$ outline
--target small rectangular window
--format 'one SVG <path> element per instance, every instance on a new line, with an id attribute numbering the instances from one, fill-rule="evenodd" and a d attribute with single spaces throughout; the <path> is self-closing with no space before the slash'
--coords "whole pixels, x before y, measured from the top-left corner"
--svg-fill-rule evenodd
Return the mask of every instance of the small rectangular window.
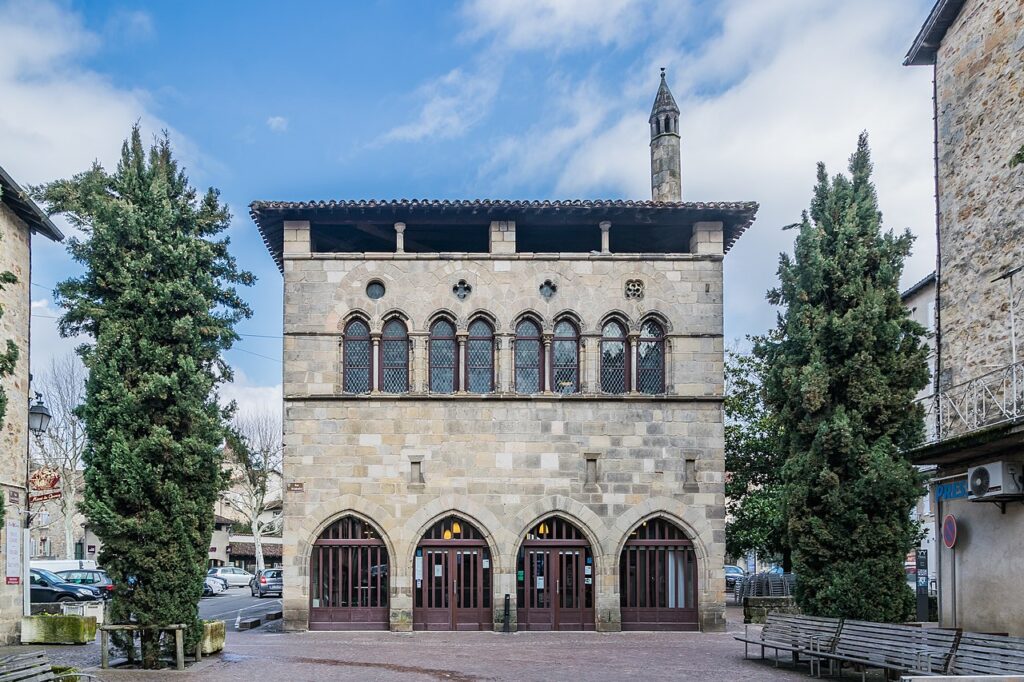
<path id="1" fill-rule="evenodd" d="M 585 476 L 584 481 L 586 486 L 592 486 L 597 485 L 598 469 L 597 464 L 598 456 L 594 453 L 584 453 L 585 463 Z"/>
<path id="2" fill-rule="evenodd" d="M 411 461 L 410 479 L 410 483 L 415 484 L 422 484 L 425 482 L 422 470 L 422 461 Z"/>
<path id="3" fill-rule="evenodd" d="M 697 484 L 696 475 L 696 460 L 693 458 L 686 458 L 684 471 L 685 477 L 685 482 L 688 484 Z"/>

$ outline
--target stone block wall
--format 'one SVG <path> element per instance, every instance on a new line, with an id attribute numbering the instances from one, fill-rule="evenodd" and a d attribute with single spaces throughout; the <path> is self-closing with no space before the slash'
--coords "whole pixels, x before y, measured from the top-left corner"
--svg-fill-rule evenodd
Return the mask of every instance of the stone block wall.
<path id="1" fill-rule="evenodd" d="M 702 223 L 697 254 L 515 254 L 515 223 L 492 222 L 490 255 L 309 253 L 305 223 L 285 223 L 285 305 L 284 616 L 286 629 L 306 629 L 310 605 L 309 558 L 313 542 L 328 524 L 349 512 L 374 523 L 390 553 L 391 628 L 404 631 L 412 626 L 413 553 L 420 538 L 433 523 L 454 512 L 480 529 L 492 552 L 494 622 L 500 627 L 504 595 L 511 593 L 515 618 L 516 554 L 529 527 L 554 512 L 580 527 L 593 549 L 597 629 L 619 630 L 619 556 L 629 534 L 644 521 L 661 515 L 682 528 L 693 542 L 697 561 L 699 619 L 703 630 L 724 630 L 724 453 L 723 448 L 722 223 Z M 460 333 L 477 314 L 492 320 L 496 334 L 496 391 L 490 394 L 428 395 L 428 337 L 430 325 L 440 314 L 454 320 Z M 410 393 L 402 394 L 345 395 L 342 391 L 342 331 L 353 314 L 364 318 L 375 334 L 392 315 L 405 320 L 410 333 Z M 536 318 L 547 335 L 564 315 L 581 329 L 580 394 L 513 394 L 514 326 L 524 313 Z M 635 341 L 643 320 L 654 317 L 666 328 L 666 392 L 659 395 L 605 395 L 599 392 L 601 327 L 610 316 L 622 320 Z M 386 295 L 374 301 L 365 292 L 371 280 L 383 283 Z M 597 481 L 586 483 L 586 459 L 597 459 Z M 464 279 L 473 289 L 464 299 L 454 295 L 452 286 Z M 627 294 L 626 281 L 641 280 L 643 295 Z M 549 299 L 542 296 L 540 285 L 549 279 L 558 289 Z"/>
<path id="2" fill-rule="evenodd" d="M 968 0 L 938 49 L 936 68 L 938 115 L 938 168 L 942 270 L 940 288 L 942 383 L 955 385 L 1011 362 L 1008 282 L 992 280 L 1010 268 L 1024 265 L 1024 166 L 1010 168 L 1009 159 L 1024 142 L 1024 8 L 1018 0 Z M 1024 288 L 1024 275 L 1015 277 L 1017 297 Z"/>
<path id="3" fill-rule="evenodd" d="M 790 596 L 782 597 L 744 597 L 743 602 L 744 624 L 764 624 L 769 613 L 796 614 L 801 614 L 794 597 Z"/>
<path id="4" fill-rule="evenodd" d="M 24 504 L 29 372 L 28 359 L 28 342 L 30 315 L 29 273 L 30 253 L 30 230 L 6 205 L 0 203 L 0 272 L 11 271 L 18 279 L 18 283 L 7 286 L 0 294 L 0 304 L 5 312 L 0 321 L 0 343 L 4 348 L 8 339 L 13 340 L 19 349 L 19 358 L 13 375 L 0 380 L 8 400 L 6 414 L 0 426 L 0 492 L 6 500 L 4 526 L 0 531 L 0 572 L 4 572 L 4 579 L 0 580 L 0 645 L 16 642 L 22 610 L 22 586 L 6 584 L 6 524 L 11 520 L 21 521 L 20 508 Z"/>

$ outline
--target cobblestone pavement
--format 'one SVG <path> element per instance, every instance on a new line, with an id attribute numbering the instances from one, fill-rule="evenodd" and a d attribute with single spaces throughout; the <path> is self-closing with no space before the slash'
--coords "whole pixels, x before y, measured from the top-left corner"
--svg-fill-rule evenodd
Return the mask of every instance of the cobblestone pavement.
<path id="1" fill-rule="evenodd" d="M 786 660 L 778 669 L 769 662 L 743 658 L 743 645 L 732 638 L 743 629 L 731 608 L 728 633 L 521 633 L 510 635 L 486 632 L 388 633 L 281 633 L 278 621 L 255 632 L 228 632 L 226 651 L 171 677 L 181 681 L 204 680 L 258 682 L 296 682 L 332 680 L 389 681 L 447 680 L 451 681 L 490 680 L 542 681 L 555 680 L 696 680 L 712 682 L 807 679 L 807 666 L 794 670 Z M 109 682 L 167 680 L 168 673 L 127 670 L 98 670 L 99 647 L 95 644 L 77 647 L 44 647 L 54 662 L 77 665 Z"/>

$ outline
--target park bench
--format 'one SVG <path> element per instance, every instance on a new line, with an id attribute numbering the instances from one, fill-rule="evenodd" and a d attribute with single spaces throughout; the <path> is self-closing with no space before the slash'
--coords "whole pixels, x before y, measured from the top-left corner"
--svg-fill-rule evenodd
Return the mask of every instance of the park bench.
<path id="1" fill-rule="evenodd" d="M 953 656 L 949 671 L 950 675 L 993 675 L 1024 672 L 1024 639 L 993 635 L 965 632 L 961 636 Z"/>
<path id="2" fill-rule="evenodd" d="M 766 648 L 775 650 L 776 664 L 778 666 L 778 651 L 792 652 L 794 664 L 798 662 L 800 653 L 807 653 L 812 650 L 831 651 L 841 624 L 840 619 L 775 613 L 770 613 L 758 637 L 751 637 L 745 628 L 743 637 L 736 636 L 735 639 L 744 642 L 744 657 L 748 657 L 748 646 L 753 644 L 761 647 L 761 656 L 763 660 Z"/>
<path id="3" fill-rule="evenodd" d="M 813 667 L 817 664 L 817 673 L 819 677 L 821 660 L 829 660 L 830 674 L 834 663 L 852 665 L 860 670 L 863 681 L 867 669 L 877 668 L 887 671 L 922 673 L 942 673 L 948 669 L 951 656 L 960 637 L 959 630 L 936 629 L 894 624 L 886 624 L 852 620 L 844 620 L 832 650 L 820 647 L 809 653 Z"/>
<path id="4" fill-rule="evenodd" d="M 50 662 L 42 651 L 31 651 L 33 652 L 22 653 L 0 657 L 0 682 L 44 682 L 55 681 L 70 678 L 88 678 L 97 679 L 93 675 L 77 672 L 54 673 Z"/>

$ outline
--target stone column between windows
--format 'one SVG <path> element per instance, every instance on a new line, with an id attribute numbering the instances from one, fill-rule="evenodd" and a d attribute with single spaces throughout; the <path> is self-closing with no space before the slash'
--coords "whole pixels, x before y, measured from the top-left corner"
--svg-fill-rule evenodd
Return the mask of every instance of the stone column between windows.
<path id="1" fill-rule="evenodd" d="M 551 377 L 553 369 L 553 358 L 551 354 L 552 333 L 542 333 L 542 345 L 543 343 L 541 362 L 540 361 L 542 378 L 541 387 L 544 394 L 552 394 L 551 381 Z"/>
<path id="2" fill-rule="evenodd" d="M 514 348 L 515 344 L 514 337 L 510 336 L 500 337 L 496 336 L 496 344 L 499 348 L 499 352 L 503 359 L 498 361 L 502 368 L 502 373 L 500 376 L 500 382 L 504 391 L 510 393 L 515 391 L 514 372 Z M 504 338 L 504 343 L 499 339 Z"/>
<path id="3" fill-rule="evenodd" d="M 454 388 L 457 393 L 466 393 L 468 390 L 468 380 L 466 377 L 467 363 L 467 342 L 468 332 L 464 330 L 456 331 L 457 347 L 457 358 L 454 381 Z"/>
<path id="4" fill-rule="evenodd" d="M 589 385 L 587 374 L 587 364 L 586 341 L 582 334 L 579 339 L 579 344 L 578 351 L 579 355 L 578 360 L 578 380 L 579 384 L 578 388 L 580 393 L 586 393 Z"/>
<path id="5" fill-rule="evenodd" d="M 372 370 L 371 377 L 371 394 L 379 394 L 382 381 L 382 371 L 380 353 L 381 332 L 371 332 L 371 353 L 372 359 L 371 366 Z"/>
<path id="6" fill-rule="evenodd" d="M 396 233 L 396 253 L 405 253 L 404 244 L 404 232 L 406 228 L 406 224 L 403 222 L 396 222 L 394 225 L 394 229 Z"/>
<path id="7" fill-rule="evenodd" d="M 504 383 L 502 373 L 503 366 L 502 357 L 502 338 L 496 335 L 493 338 L 492 361 L 493 365 L 492 369 L 493 375 L 493 388 L 494 392 L 499 393 L 503 390 Z"/>
<path id="8" fill-rule="evenodd" d="M 606 254 L 610 253 L 610 229 L 612 225 L 610 221 L 602 221 L 598 224 L 601 231 L 601 253 Z"/>
<path id="9" fill-rule="evenodd" d="M 673 364 L 672 340 L 666 335 L 663 342 L 664 361 L 663 366 L 664 372 L 663 381 L 664 391 L 669 394 L 675 394 L 675 386 L 674 375 L 672 371 L 674 362 Z"/>
<path id="10" fill-rule="evenodd" d="M 639 331 L 629 331 L 627 337 L 628 339 L 630 364 L 628 380 L 630 384 L 628 393 L 632 394 L 638 394 L 637 382 L 638 370 L 638 357 L 639 335 Z"/>
<path id="11" fill-rule="evenodd" d="M 429 340 L 427 334 L 417 333 L 410 333 L 411 351 L 410 364 L 412 368 L 412 380 L 410 386 L 411 391 L 418 393 L 424 393 L 428 391 L 428 383 L 426 363 L 429 350 Z"/>
<path id="12" fill-rule="evenodd" d="M 599 393 L 601 385 L 600 382 L 600 365 L 601 353 L 600 336 L 591 334 L 581 338 L 582 343 L 586 344 L 588 339 L 591 346 L 591 352 L 581 359 L 581 373 L 586 377 L 586 384 L 593 393 Z M 582 362 L 584 358 L 586 363 Z"/>

